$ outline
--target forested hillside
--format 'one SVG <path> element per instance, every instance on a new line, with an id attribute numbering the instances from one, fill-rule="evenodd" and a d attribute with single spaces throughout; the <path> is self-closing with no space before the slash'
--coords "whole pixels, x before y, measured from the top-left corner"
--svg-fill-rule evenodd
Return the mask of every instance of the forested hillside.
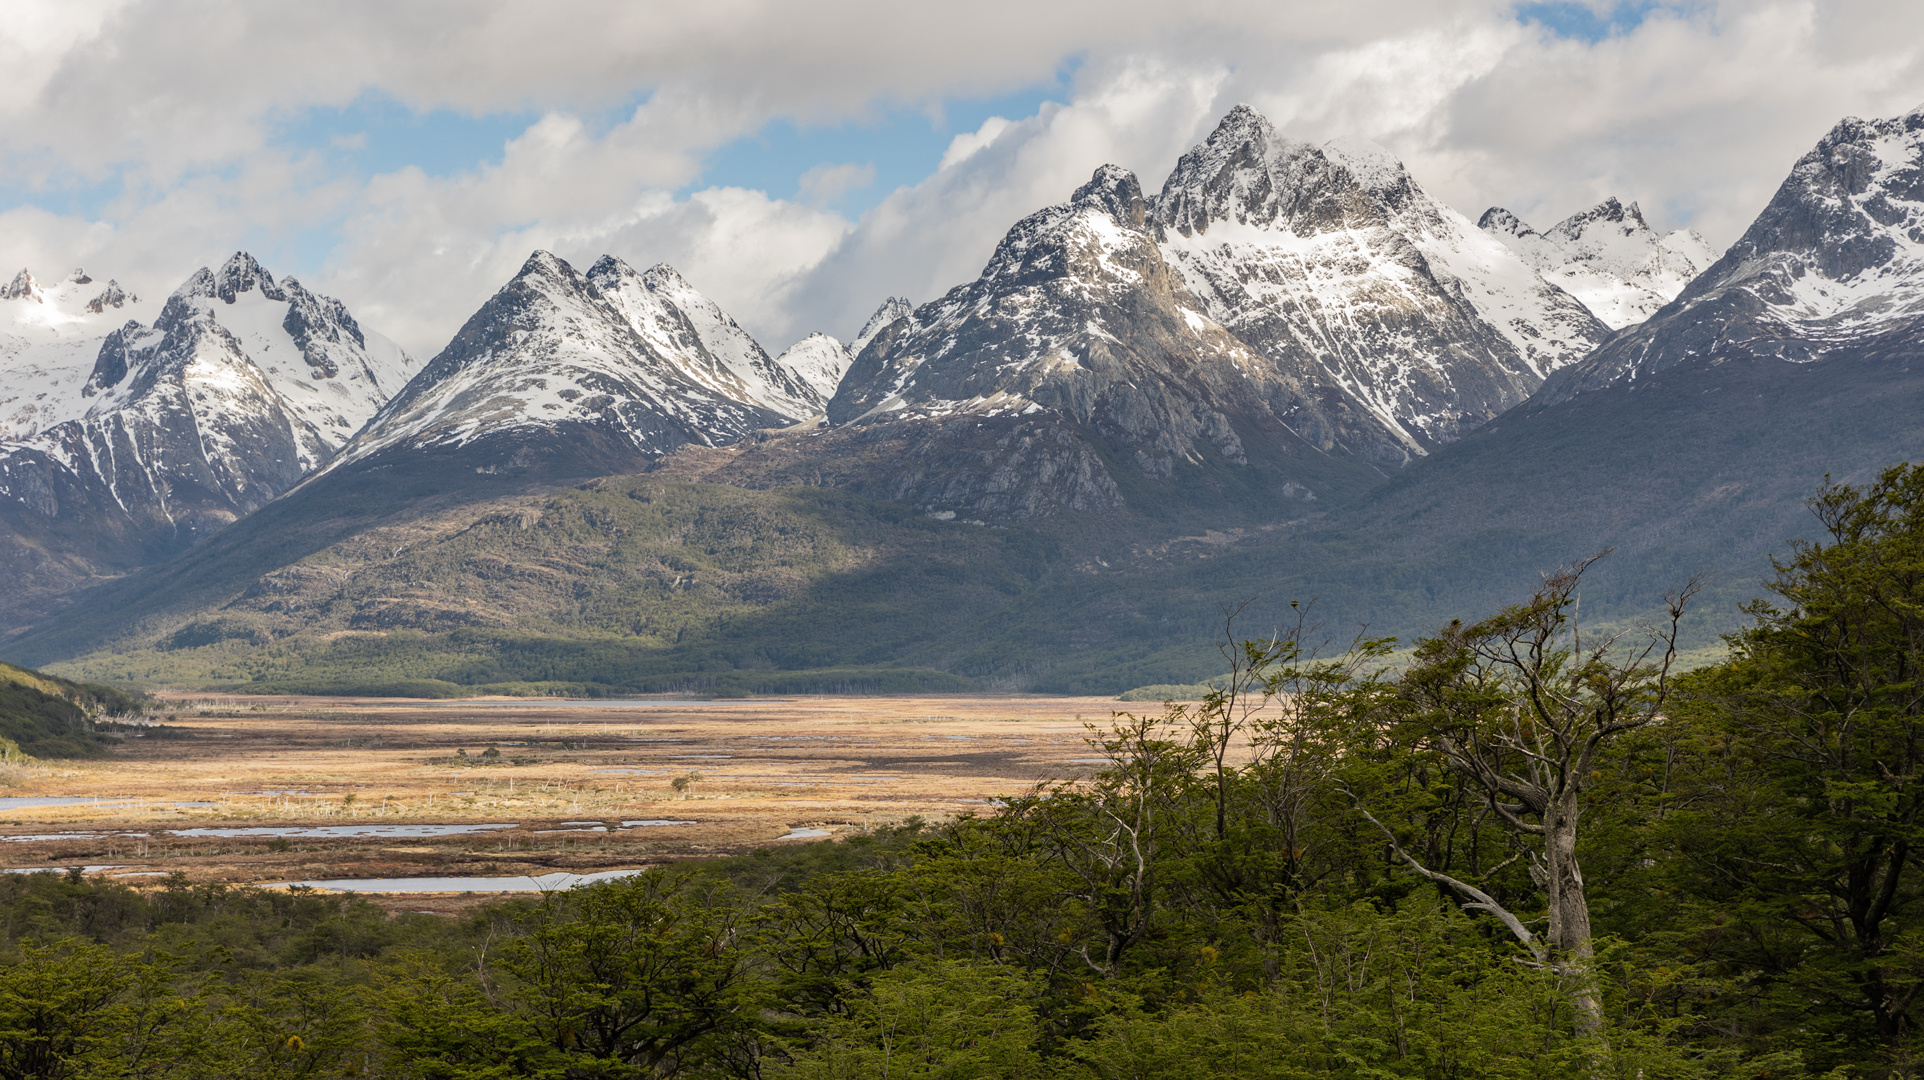
<path id="1" fill-rule="evenodd" d="M 139 697 L 111 687 L 76 682 L 0 662 L 0 744 L 9 756 L 23 753 L 32 757 L 64 758 L 96 756 L 105 752 L 107 741 L 102 732 L 113 725 L 107 718 L 136 716 L 145 710 L 145 702 Z"/>

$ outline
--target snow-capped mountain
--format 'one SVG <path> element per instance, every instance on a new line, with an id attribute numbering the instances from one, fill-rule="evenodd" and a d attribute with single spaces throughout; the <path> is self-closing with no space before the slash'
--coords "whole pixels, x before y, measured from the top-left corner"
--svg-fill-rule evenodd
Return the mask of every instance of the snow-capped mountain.
<path id="1" fill-rule="evenodd" d="M 873 425 L 916 421 L 969 444 L 900 464 L 901 498 L 971 513 L 1027 515 L 1062 506 L 1093 510 L 1120 504 L 1119 489 L 1097 443 L 1114 447 L 1129 467 L 1152 479 L 1169 479 L 1178 465 L 1247 464 L 1246 438 L 1278 445 L 1280 454 L 1320 453 L 1284 422 L 1306 400 L 1303 390 L 1207 315 L 1164 260 L 1155 225 L 1134 174 L 1106 165 L 1066 203 L 1035 212 L 1010 229 L 979 278 L 885 326 L 859 355 L 827 410 L 831 424 Z M 1298 481 L 1278 481 L 1302 497 L 1314 496 L 1313 488 Z"/>
<path id="2" fill-rule="evenodd" d="M 1034 431 L 993 451 L 958 453 L 948 469 L 929 469 L 906 497 L 980 513 L 1029 513 L 1045 503 L 1088 507 L 1113 504 L 1115 456 L 1149 479 L 1169 479 L 1178 466 L 1247 465 L 1253 438 L 1279 470 L 1272 488 L 1302 497 L 1318 494 L 1311 473 L 1344 483 L 1329 460 L 1394 467 L 1441 446 L 1529 396 L 1546 375 L 1590 350 L 1609 333 L 1578 300 L 1543 279 L 1505 246 L 1423 192 L 1398 161 L 1377 148 L 1339 142 L 1319 147 L 1283 139 L 1255 110 L 1239 105 L 1204 143 L 1183 156 L 1153 203 L 1128 171 L 1107 165 L 1067 203 L 1033 213 L 1009 231 L 979 279 L 903 316 L 885 306 L 863 331 L 869 336 L 827 411 L 831 424 L 868 426 L 906 421 L 953 428 L 1071 425 L 1050 436 L 1063 454 L 1025 466 L 1037 481 L 1011 466 L 1012 447 L 1040 446 Z M 1037 482 L 1055 494 L 1034 496 Z"/>
<path id="3" fill-rule="evenodd" d="M 1478 221 L 1479 227 L 1499 239 L 1539 273 L 1581 301 L 1596 317 L 1614 330 L 1641 322 L 1678 295 L 1689 281 L 1715 261 L 1717 254 L 1701 236 L 1685 228 L 1662 234 L 1649 227 L 1635 202 L 1625 206 L 1614 196 L 1539 233 L 1506 209 L 1491 206 Z"/>
<path id="4" fill-rule="evenodd" d="M 1398 464 L 1446 443 L 1527 397 L 1550 372 L 1586 354 L 1609 333 L 1579 301 L 1541 277 L 1504 245 L 1428 195 L 1393 156 L 1370 144 L 1340 140 L 1317 146 L 1284 138 L 1252 107 L 1232 109 L 1206 141 L 1183 155 L 1152 206 L 1164 253 L 1207 314 L 1270 360 L 1279 372 L 1315 389 L 1315 408 L 1353 451 Z"/>
<path id="5" fill-rule="evenodd" d="M 328 458 L 405 382 L 415 365 L 398 346 L 362 329 L 338 301 L 311 293 L 293 279 L 278 282 L 249 255 L 238 252 L 217 270 L 200 269 L 169 297 L 151 326 L 131 319 L 99 340 L 88 374 L 62 408 L 70 415 L 26 438 L 0 442 L 0 584 L 17 599 L 64 587 L 78 577 L 117 572 L 165 556 L 268 502 Z M 111 303 L 118 288 L 97 289 L 101 315 L 121 317 L 134 302 Z"/>
<path id="6" fill-rule="evenodd" d="M 216 376 L 216 383 L 236 378 L 263 386 L 264 397 L 250 386 L 236 396 L 219 392 L 214 383 L 192 388 L 199 423 L 219 426 L 225 408 L 285 414 L 295 447 L 291 466 L 305 473 L 338 451 L 408 379 L 418 365 L 394 342 L 362 329 L 339 301 L 309 292 L 294 278 L 279 283 L 247 253 L 239 252 L 216 270 L 201 268 L 171 295 L 151 328 L 131 322 L 105 337 L 81 395 L 91 400 L 84 417 L 92 419 L 148 404 L 156 392 L 169 393 L 203 375 L 195 364 L 231 365 L 238 376 Z"/>
<path id="7" fill-rule="evenodd" d="M 1553 404 L 1592 389 L 1641 379 L 1685 363 L 1739 360 L 1804 362 L 1913 353 L 1924 344 L 1924 105 L 1900 117 L 1876 120 L 1844 119 L 1796 164 L 1765 209 L 1734 245 L 1648 321 L 1625 330 L 1579 364 L 1556 375 L 1533 399 L 1533 408 Z"/>
<path id="8" fill-rule="evenodd" d="M 776 359 L 776 364 L 799 380 L 818 396 L 823 406 L 832 397 L 853 360 L 851 350 L 833 337 L 817 331 L 794 343 Z"/>
<path id="9" fill-rule="evenodd" d="M 170 296 L 151 327 L 132 320 L 102 337 L 85 380 L 65 409 L 78 414 L 24 439 L 0 443 L 0 499 L 10 498 L 50 517 L 61 515 L 63 488 L 88 503 L 104 497 L 128 513 L 150 513 L 166 518 L 210 512 L 223 519 L 261 505 L 337 451 L 407 379 L 415 365 L 397 345 L 362 329 L 338 301 L 313 294 L 292 278 L 280 284 L 247 253 L 236 253 L 218 271 L 201 268 Z"/>
<path id="10" fill-rule="evenodd" d="M 138 317 L 145 309 L 138 298 L 112 280 L 102 283 L 78 269 L 53 284 L 43 284 L 24 268 L 0 289 L 0 441 L 26 438 L 56 424 L 83 415 L 91 401 L 82 394 L 103 338 L 130 317 Z"/>
<path id="11" fill-rule="evenodd" d="M 799 400 L 809 388 L 779 368 L 730 319 L 663 265 L 641 275 L 617 259 L 603 256 L 585 276 L 551 253 L 537 251 L 405 387 L 330 468 L 398 449 L 458 451 L 479 470 L 517 469 L 551 464 L 615 472 L 637 467 L 682 444 L 715 445 L 734 441 L 759 428 L 790 425 L 808 414 Z"/>

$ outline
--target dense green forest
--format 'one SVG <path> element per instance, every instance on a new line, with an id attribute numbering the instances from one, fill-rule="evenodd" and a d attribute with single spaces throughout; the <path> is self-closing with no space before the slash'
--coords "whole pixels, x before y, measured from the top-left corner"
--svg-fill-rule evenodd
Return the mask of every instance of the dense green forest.
<path id="1" fill-rule="evenodd" d="M 1693 590 L 1666 598 L 1667 619 L 1644 632 L 1595 638 L 1577 618 L 1586 563 L 1548 578 L 1536 595 L 1480 622 L 1444 626 L 1395 672 L 1377 669 L 1391 642 L 1366 640 L 1321 659 L 1288 634 L 1232 648 L 1231 674 L 1203 704 L 1121 716 L 1089 735 L 1111 764 L 1090 777 L 1041 788 L 981 816 L 672 867 L 565 893 L 499 903 L 462 920 L 387 913 L 357 899 L 174 882 L 142 891 L 55 873 L 0 879 L 0 1077 L 875 1077 L 1915 1077 L 1924 961 L 1919 919 L 1924 707 L 1916 675 L 1924 638 L 1924 470 L 1904 467 L 1861 489 L 1830 487 L 1812 502 L 1828 538 L 1792 552 L 1723 663 L 1677 675 L 1674 644 Z"/>

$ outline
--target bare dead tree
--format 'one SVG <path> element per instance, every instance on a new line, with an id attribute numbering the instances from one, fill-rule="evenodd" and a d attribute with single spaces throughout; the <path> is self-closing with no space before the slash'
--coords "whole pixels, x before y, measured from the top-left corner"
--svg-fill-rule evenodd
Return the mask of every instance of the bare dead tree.
<path id="1" fill-rule="evenodd" d="M 1577 1028 L 1587 1035 L 1601 1030 L 1601 1007 L 1589 975 L 1592 929 L 1578 850 L 1584 796 L 1595 778 L 1599 758 L 1617 738 L 1658 720 L 1671 688 L 1678 624 L 1701 583 L 1695 578 L 1666 598 L 1667 623 L 1643 628 L 1640 641 L 1618 633 L 1585 642 L 1577 617 L 1582 576 L 1605 552 L 1550 574 L 1530 601 L 1470 627 L 1457 622 L 1419 646 L 1415 663 L 1398 683 L 1396 722 L 1421 752 L 1429 752 L 1480 796 L 1495 822 L 1511 835 L 1547 902 L 1547 929 L 1539 937 L 1524 918 L 1475 885 L 1423 865 L 1404 848 L 1393 832 L 1359 804 L 1358 810 L 1385 835 L 1396 857 L 1415 872 L 1463 897 L 1463 908 L 1495 916 L 1538 963 L 1569 978 Z"/>

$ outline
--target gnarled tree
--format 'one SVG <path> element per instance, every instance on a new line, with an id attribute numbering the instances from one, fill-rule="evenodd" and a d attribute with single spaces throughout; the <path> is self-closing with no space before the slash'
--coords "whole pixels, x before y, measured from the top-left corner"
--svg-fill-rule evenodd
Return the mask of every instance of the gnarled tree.
<path id="1" fill-rule="evenodd" d="M 1666 599 L 1668 621 L 1632 640 L 1619 633 L 1586 640 L 1576 619 L 1581 579 L 1599 555 L 1550 575 L 1530 601 L 1470 626 L 1457 622 L 1421 644 L 1388 705 L 1394 734 L 1457 775 L 1484 803 L 1529 867 L 1546 903 L 1547 927 L 1540 935 L 1528 919 L 1474 884 L 1423 865 L 1364 807 L 1358 809 L 1387 836 L 1397 858 L 1416 872 L 1458 894 L 1465 908 L 1495 916 L 1541 965 L 1570 977 L 1577 1030 L 1592 1033 L 1601 1027 L 1601 1009 L 1587 974 L 1592 932 L 1578 848 L 1584 804 L 1603 757 L 1617 738 L 1658 719 L 1671 688 L 1678 624 L 1698 586 L 1695 581 Z"/>

